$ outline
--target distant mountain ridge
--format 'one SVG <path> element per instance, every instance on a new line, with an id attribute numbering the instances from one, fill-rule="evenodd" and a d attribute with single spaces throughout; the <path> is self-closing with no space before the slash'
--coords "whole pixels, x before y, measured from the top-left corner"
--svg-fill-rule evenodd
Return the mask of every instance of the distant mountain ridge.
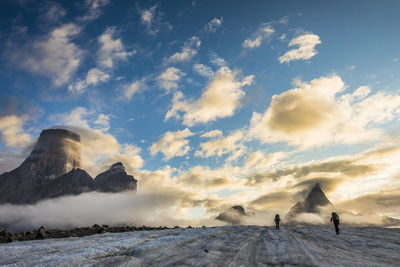
<path id="1" fill-rule="evenodd" d="M 48 129 L 42 131 L 38 140 L 34 148 L 28 157 L 20 166 L 13 170 L 0 175 L 0 203 L 25 204 L 31 204 L 43 199 L 58 197 L 68 195 L 77 195 L 86 192 L 94 191 L 105 192 L 117 192 L 129 190 L 137 191 L 137 180 L 132 176 L 126 173 L 125 168 L 121 162 L 113 164 L 110 169 L 98 175 L 93 179 L 85 170 L 81 169 L 81 147 L 80 136 L 73 132 L 63 129 Z"/>

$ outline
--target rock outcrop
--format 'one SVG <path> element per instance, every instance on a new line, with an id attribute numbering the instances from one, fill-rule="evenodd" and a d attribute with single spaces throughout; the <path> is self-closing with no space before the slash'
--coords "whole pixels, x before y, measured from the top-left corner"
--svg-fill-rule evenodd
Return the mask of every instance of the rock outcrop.
<path id="1" fill-rule="evenodd" d="M 42 199 L 58 197 L 66 195 L 75 195 L 95 190 L 103 192 L 118 192 L 128 190 L 136 191 L 137 186 L 137 182 L 133 177 L 127 174 L 122 163 L 116 163 L 107 171 L 98 175 L 95 180 L 81 168 L 81 147 L 80 136 L 73 132 L 63 129 L 50 129 L 42 131 L 40 136 L 30 155 L 18 168 L 0 175 L 0 203 L 24 204 L 29 203 L 34 203 Z"/>

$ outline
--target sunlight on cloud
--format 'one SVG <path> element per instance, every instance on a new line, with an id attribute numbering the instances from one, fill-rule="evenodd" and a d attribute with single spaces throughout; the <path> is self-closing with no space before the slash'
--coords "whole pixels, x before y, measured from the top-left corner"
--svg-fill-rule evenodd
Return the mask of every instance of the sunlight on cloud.
<path id="1" fill-rule="evenodd" d="M 212 140 L 200 144 L 201 150 L 197 150 L 195 153 L 196 156 L 203 157 L 207 158 L 212 156 L 216 156 L 220 157 L 225 154 L 231 153 L 231 156 L 227 160 L 228 162 L 235 160 L 239 157 L 244 154 L 246 150 L 246 146 L 243 144 L 244 134 L 242 131 L 238 130 L 232 133 L 226 137 L 220 136 L 218 130 L 215 130 L 202 135 L 202 137 L 207 137 L 212 138 Z"/>
<path id="2" fill-rule="evenodd" d="M 289 47 L 297 45 L 299 46 L 298 48 L 290 50 L 280 57 L 279 58 L 280 63 L 289 62 L 295 60 L 299 60 L 301 59 L 306 60 L 311 58 L 317 54 L 318 53 L 315 49 L 315 46 L 322 43 L 321 42 L 319 36 L 314 34 L 306 34 L 299 36 L 291 40 L 289 44 Z"/>
<path id="3" fill-rule="evenodd" d="M 155 143 L 150 147 L 150 151 L 153 156 L 159 152 L 164 153 L 164 160 L 167 161 L 173 157 L 182 156 L 186 155 L 190 150 L 189 142 L 186 138 L 195 135 L 187 127 L 186 129 L 173 132 L 168 131 Z"/>
<path id="4" fill-rule="evenodd" d="M 217 72 L 214 79 L 209 84 L 200 97 L 200 98 L 195 101 L 185 99 L 182 93 L 178 91 L 174 95 L 172 107 L 167 113 L 165 117 L 166 120 L 173 117 L 180 118 L 178 112 L 183 112 L 183 124 L 189 126 L 199 123 L 204 123 L 216 120 L 219 118 L 229 117 L 233 115 L 235 110 L 240 106 L 240 101 L 245 94 L 242 90 L 242 86 L 248 86 L 252 84 L 254 77 L 253 75 L 245 77 L 242 81 L 238 81 L 238 77 L 239 75 L 237 71 L 232 71 L 226 67 L 221 67 Z"/>
<path id="5" fill-rule="evenodd" d="M 75 93 L 83 93 L 85 88 L 89 86 L 94 86 L 98 84 L 103 83 L 109 80 L 110 79 L 110 75 L 101 71 L 100 70 L 96 68 L 91 68 L 88 73 L 85 80 L 80 80 L 73 84 L 69 85 L 68 90 Z"/>
<path id="6" fill-rule="evenodd" d="M 112 68 L 117 60 L 123 60 L 121 61 L 127 60 L 128 57 L 134 55 L 137 51 L 127 51 L 122 43 L 121 39 L 115 37 L 116 33 L 116 29 L 113 27 L 109 27 L 98 39 L 100 44 L 100 48 L 98 52 L 98 62 L 100 66 L 107 68 Z"/>
<path id="7" fill-rule="evenodd" d="M 72 39 L 80 33 L 81 28 L 75 24 L 69 23 L 55 28 L 44 37 L 38 38 L 33 38 L 27 35 L 26 29 L 19 33 L 23 39 L 23 44 L 18 44 L 18 41 L 11 39 L 7 40 L 7 50 L 6 57 L 14 64 L 18 67 L 22 68 L 34 73 L 49 77 L 53 82 L 54 86 L 59 87 L 68 81 L 74 75 L 80 64 L 83 57 L 83 52 L 76 44 L 72 43 Z"/>
<path id="8" fill-rule="evenodd" d="M 176 63 L 188 61 L 197 54 L 201 44 L 200 38 L 196 36 L 192 36 L 187 42 L 186 41 L 183 47 L 181 52 L 177 52 L 166 59 L 166 62 L 171 63 Z"/>
<path id="9" fill-rule="evenodd" d="M 204 28 L 206 32 L 211 33 L 215 33 L 217 29 L 218 28 L 220 27 L 223 21 L 223 20 L 222 16 L 221 18 L 215 18 L 210 21 Z"/>
<path id="10" fill-rule="evenodd" d="M 263 41 L 267 39 L 273 35 L 275 31 L 270 25 L 264 24 L 262 25 L 261 25 L 259 29 L 253 34 L 253 38 L 251 39 L 246 39 L 242 44 L 244 48 L 248 48 L 250 49 L 259 47 Z"/>
<path id="11" fill-rule="evenodd" d="M 157 77 L 157 80 L 160 87 L 166 90 L 167 93 L 169 93 L 174 89 L 178 89 L 178 83 L 181 79 L 181 77 L 186 75 L 186 73 L 174 67 L 169 67 L 162 73 Z"/>
<path id="12" fill-rule="evenodd" d="M 170 30 L 173 28 L 171 24 L 167 21 L 163 21 L 163 15 L 165 15 L 161 12 L 156 11 L 160 5 L 157 3 L 148 9 L 143 10 L 139 8 L 139 12 L 141 20 L 141 24 L 143 24 L 146 28 L 147 33 L 150 35 L 155 35 L 159 33 L 162 29 Z"/>
<path id="13" fill-rule="evenodd" d="M 28 116 L 7 115 L 9 116 L 4 116 L 0 117 L 0 126 L 1 140 L 5 145 L 6 147 L 10 147 L 23 148 L 33 140 L 30 135 L 24 131 L 23 126 L 25 122 L 28 118 Z"/>
<path id="14" fill-rule="evenodd" d="M 336 95 L 346 90 L 346 86 L 339 76 L 334 75 L 327 77 L 322 77 L 313 80 L 309 83 L 299 83 L 297 88 L 273 96 L 271 104 L 264 114 L 254 112 L 250 124 L 250 134 L 265 143 L 286 142 L 304 149 L 316 146 L 323 146 L 336 143 L 349 144 L 361 143 L 370 140 L 375 140 L 383 134 L 382 130 L 373 127 L 372 123 L 383 123 L 392 119 L 394 115 L 399 113 L 400 101 L 400 96 L 379 92 L 374 95 L 367 97 L 368 90 L 364 87 L 351 94 L 344 95 L 341 97 Z"/>

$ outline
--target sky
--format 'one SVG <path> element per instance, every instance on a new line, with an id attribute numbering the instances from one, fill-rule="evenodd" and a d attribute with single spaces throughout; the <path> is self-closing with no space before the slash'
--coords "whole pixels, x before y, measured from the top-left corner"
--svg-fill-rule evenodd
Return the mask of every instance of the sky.
<path id="1" fill-rule="evenodd" d="M 303 199 L 314 183 L 319 182 L 330 200 L 338 207 L 357 213 L 370 213 L 400 218 L 400 115 L 400 21 L 398 1 L 201 1 L 122 1 L 104 0 L 64 1 L 2 0 L 0 6 L 0 173 L 12 170 L 26 158 L 42 130 L 53 127 L 70 129 L 82 135 L 83 167 L 93 177 L 119 160 L 138 181 L 138 194 L 152 193 L 164 196 L 168 201 L 162 207 L 185 219 L 211 218 L 232 205 L 242 205 L 247 209 L 257 211 L 285 212 L 296 202 Z"/>

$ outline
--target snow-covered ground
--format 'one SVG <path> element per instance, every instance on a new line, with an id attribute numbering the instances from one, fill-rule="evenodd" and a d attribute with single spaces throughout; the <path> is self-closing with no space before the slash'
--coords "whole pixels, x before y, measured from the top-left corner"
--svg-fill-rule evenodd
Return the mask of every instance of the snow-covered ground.
<path id="1" fill-rule="evenodd" d="M 271 227 L 251 226 L 226 226 L 220 227 L 189 229 L 176 229 L 118 233 L 107 233 L 79 238 L 53 239 L 38 241 L 29 241 L 0 244 L 0 265 L 23 266 L 39 265 L 44 266 L 102 266 L 106 265 L 139 266 L 165 266 L 169 265 L 190 266 L 251 266 L 274 265 L 339 266 L 400 266 L 400 229 L 370 228 L 344 228 L 339 236 L 335 236 L 334 229 L 327 227 L 283 227 L 278 231 Z"/>

